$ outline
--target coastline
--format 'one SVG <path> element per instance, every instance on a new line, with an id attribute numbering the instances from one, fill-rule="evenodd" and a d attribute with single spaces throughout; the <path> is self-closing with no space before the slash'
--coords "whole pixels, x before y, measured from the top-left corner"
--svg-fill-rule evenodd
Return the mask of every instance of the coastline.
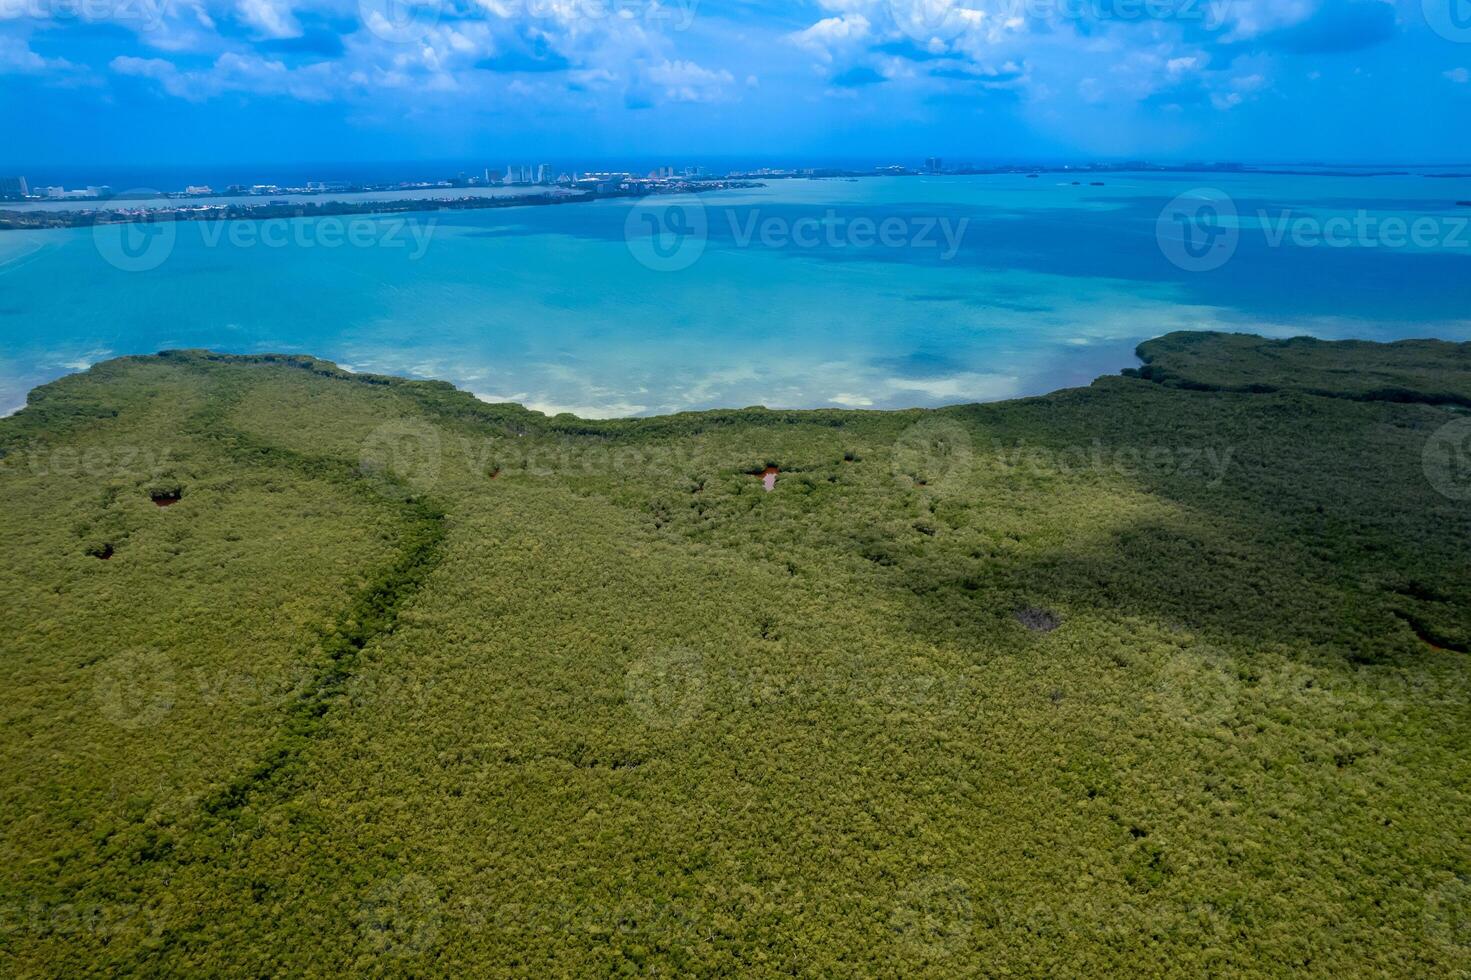
<path id="1" fill-rule="evenodd" d="M 329 360 L 306 354 L 274 353 L 242 354 L 203 349 L 170 349 L 151 354 L 124 355 L 103 360 L 40 385 L 28 391 L 25 404 L 0 415 L 0 419 L 12 418 L 34 405 L 52 387 L 100 369 L 151 361 L 197 361 L 227 365 L 273 365 L 295 367 L 321 378 L 430 394 L 471 415 L 493 410 L 556 425 L 574 426 L 584 434 L 698 419 L 710 421 L 761 416 L 784 419 L 924 415 L 981 406 L 1000 408 L 1086 389 L 1113 379 L 1142 380 L 1177 389 L 1222 394 L 1266 394 L 1294 392 L 1321 397 L 1423 404 L 1460 409 L 1471 408 L 1471 377 L 1461 391 L 1456 382 L 1440 388 L 1414 382 L 1414 366 L 1389 368 L 1408 372 L 1411 381 L 1366 386 L 1350 391 L 1328 385 L 1314 385 L 1309 374 L 1283 384 L 1235 384 L 1204 379 L 1190 370 L 1161 364 L 1163 354 L 1177 360 L 1197 346 L 1231 347 L 1241 361 L 1299 355 L 1317 358 L 1343 352 L 1362 357 L 1365 352 L 1392 362 L 1400 353 L 1453 352 L 1471 362 L 1471 341 L 1459 342 L 1427 337 L 1391 341 L 1323 340 L 1309 336 L 1273 338 L 1251 333 L 1201 330 L 1168 332 L 1143 341 L 1134 348 L 1134 365 L 1097 376 L 1087 385 L 1067 385 L 1043 392 L 991 400 L 962 400 L 941 405 L 888 408 L 843 407 L 771 408 L 764 405 L 726 406 L 657 414 L 595 418 L 564 412 L 552 414 L 515 401 L 491 400 L 446 380 L 356 371 Z"/>
<path id="2" fill-rule="evenodd" d="M 0 231 L 37 231 L 72 229 L 105 225 L 162 223 L 192 221 L 258 221 L 309 218 L 433 213 L 441 211 L 469 211 L 579 204 L 602 200 L 711 192 L 732 189 L 748 189 L 764 186 L 758 182 L 726 181 L 668 190 L 584 191 L 506 196 L 474 196 L 431 198 L 404 198 L 366 201 L 276 202 L 262 204 L 184 205 L 153 208 L 39 209 L 19 211 L 0 208 Z"/>
<path id="3" fill-rule="evenodd" d="M 0 415 L 0 421 L 17 415 L 32 406 L 36 394 L 97 370 L 125 364 L 161 360 L 197 359 L 213 363 L 244 365 L 269 364 L 294 366 L 326 378 L 383 387 L 399 387 L 448 393 L 479 406 L 507 409 L 544 420 L 595 426 L 603 424 L 653 423 L 698 417 L 718 418 L 747 413 L 763 413 L 785 417 L 840 414 L 884 416 L 939 412 L 978 405 L 1003 406 L 1085 388 L 1106 378 L 1137 376 L 1138 369 L 1148 364 L 1138 352 L 1144 344 L 1160 339 L 1161 335 L 1142 341 L 1131 358 L 1134 363 L 1094 377 L 1088 384 L 1059 386 L 1048 390 L 991 399 L 967 398 L 935 405 L 914 405 L 878 408 L 834 404 L 804 407 L 769 407 L 763 404 L 731 405 L 646 414 L 601 416 L 581 415 L 569 411 L 551 412 L 518 401 L 488 397 L 449 380 L 360 371 L 331 360 L 308 354 L 279 352 L 241 353 L 204 348 L 171 348 L 151 353 L 118 355 L 99 360 L 83 368 L 74 369 L 27 390 L 25 402 Z M 1204 336 L 1222 335 L 1215 331 L 1198 331 Z M 1261 335 L 1241 334 L 1270 342 Z"/>

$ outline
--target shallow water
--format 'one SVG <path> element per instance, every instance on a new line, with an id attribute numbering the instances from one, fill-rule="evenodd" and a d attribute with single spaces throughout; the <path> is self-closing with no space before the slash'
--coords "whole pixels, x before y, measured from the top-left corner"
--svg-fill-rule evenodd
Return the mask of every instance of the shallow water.
<path id="1" fill-rule="evenodd" d="M 729 406 L 889 408 L 1003 398 L 1076 385 L 1133 364 L 1136 343 L 1169 330 L 1202 328 L 1327 337 L 1471 339 L 1471 232 L 1454 237 L 1471 181 L 1405 177 L 1108 174 L 1071 179 L 1053 175 L 776 181 L 760 189 L 708 193 L 694 209 L 668 211 L 666 202 L 617 200 L 568 205 L 353 219 L 305 219 L 252 228 L 218 223 L 180 223 L 164 253 L 117 250 L 119 229 L 0 233 L 0 412 L 19 406 L 28 388 L 107 357 L 177 347 L 313 353 L 355 370 L 447 379 L 488 400 L 515 400 L 544 411 L 603 417 Z M 1239 243 L 1231 260 L 1209 272 L 1173 265 L 1156 237 L 1161 210 L 1174 196 L 1204 186 L 1225 191 L 1238 211 Z M 1280 218 L 1352 217 L 1361 210 L 1370 217 L 1430 218 L 1443 232 L 1436 240 L 1393 247 L 1361 240 L 1344 247 L 1271 242 Z M 885 218 L 903 233 L 874 240 Z"/>

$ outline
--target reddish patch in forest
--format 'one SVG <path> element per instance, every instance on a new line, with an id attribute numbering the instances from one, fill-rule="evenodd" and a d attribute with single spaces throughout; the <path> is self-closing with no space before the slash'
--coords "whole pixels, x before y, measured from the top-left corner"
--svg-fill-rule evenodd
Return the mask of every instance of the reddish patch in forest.
<path id="1" fill-rule="evenodd" d="M 88 554 L 101 560 L 109 560 L 114 554 L 114 546 L 110 543 L 105 543 L 99 547 L 94 548 L 88 551 Z"/>
<path id="2" fill-rule="evenodd" d="M 775 486 L 777 477 L 780 472 L 779 468 L 775 466 L 768 466 L 761 474 L 764 489 L 767 493 L 773 491 Z"/>
<path id="3" fill-rule="evenodd" d="M 151 500 L 159 507 L 166 507 L 171 506 L 179 502 L 182 497 L 181 491 L 153 491 L 150 495 Z"/>
<path id="4" fill-rule="evenodd" d="M 488 475 L 490 479 L 497 479 L 501 472 L 501 467 L 496 467 L 490 471 Z"/>

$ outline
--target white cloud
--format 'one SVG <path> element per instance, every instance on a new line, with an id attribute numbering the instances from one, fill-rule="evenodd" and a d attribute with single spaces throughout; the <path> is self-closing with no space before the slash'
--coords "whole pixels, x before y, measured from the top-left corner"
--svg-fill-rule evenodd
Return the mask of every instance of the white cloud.
<path id="1" fill-rule="evenodd" d="M 288 2 L 281 0 L 238 0 L 237 10 L 242 20 L 254 28 L 263 36 L 270 38 L 287 38 L 301 36 L 301 29 Z"/>
<path id="2" fill-rule="evenodd" d="M 227 51 L 210 68 L 198 71 L 181 71 L 173 63 L 163 59 L 146 59 L 124 56 L 113 59 L 109 66 L 116 74 L 153 79 L 170 95 L 192 101 L 203 101 L 223 93 L 235 91 L 269 95 L 284 95 L 304 101 L 326 101 L 339 87 L 339 72 L 334 64 L 320 63 L 297 69 L 288 68 L 285 64 L 255 55 L 242 55 Z"/>
<path id="3" fill-rule="evenodd" d="M 75 71 L 79 67 L 63 59 L 47 59 L 31 50 L 26 42 L 19 37 L 0 36 L 0 75 L 11 74 L 40 74 Z"/>
<path id="4" fill-rule="evenodd" d="M 648 69 L 646 74 L 650 83 L 661 88 L 666 99 L 675 102 L 707 102 L 718 101 L 726 97 L 727 87 L 735 82 L 732 74 L 726 70 L 712 70 L 706 69 L 691 61 L 666 61 Z"/>
<path id="5" fill-rule="evenodd" d="M 826 18 L 815 23 L 804 30 L 789 35 L 788 39 L 825 63 L 830 63 L 836 53 L 857 49 L 871 40 L 871 25 L 869 20 L 861 14 L 855 14 Z"/>
<path id="6" fill-rule="evenodd" d="M 1460 67 L 1445 72 L 1444 77 L 1455 83 L 1461 84 L 1465 84 L 1471 81 L 1471 71 L 1464 67 Z"/>

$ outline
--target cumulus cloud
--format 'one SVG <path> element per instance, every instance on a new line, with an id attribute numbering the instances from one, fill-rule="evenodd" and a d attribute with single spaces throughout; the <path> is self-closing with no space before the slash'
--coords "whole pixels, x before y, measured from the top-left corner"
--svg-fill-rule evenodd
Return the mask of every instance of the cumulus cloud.
<path id="1" fill-rule="evenodd" d="M 803 30 L 789 35 L 789 40 L 824 63 L 831 63 L 835 55 L 859 50 L 869 40 L 871 24 L 862 14 L 854 13 L 822 19 Z"/>
<path id="2" fill-rule="evenodd" d="M 343 102 L 371 116 L 441 112 L 513 113 L 533 102 L 547 112 L 726 102 L 770 103 L 777 91 L 847 100 L 859 112 L 926 119 L 927 107 L 955 104 L 1001 106 L 1041 133 L 1095 126 L 1103 136 L 1129 132 L 1128 111 L 1138 109 L 1191 121 L 1269 101 L 1267 93 L 1302 83 L 1304 64 L 1293 60 L 1303 53 L 1351 50 L 1380 42 L 1397 28 L 1391 0 L 1151 0 L 1150 4 L 1089 0 L 819 0 L 806 16 L 760 10 L 739 17 L 698 0 L 440 0 L 415 7 L 399 0 L 131 0 L 132 5 L 159 13 L 153 25 L 116 21 L 134 40 L 99 56 L 97 43 L 80 49 L 95 58 L 93 77 L 142 79 L 169 96 L 196 102 L 230 96 Z M 36 74 L 77 68 L 32 50 L 25 39 L 0 35 L 0 72 Z M 1446 82 L 1465 84 L 1466 69 L 1440 67 Z"/>
<path id="3" fill-rule="evenodd" d="M 662 90 L 667 101 L 693 103 L 720 101 L 728 97 L 728 86 L 734 85 L 734 78 L 728 70 L 710 70 L 690 61 L 666 61 L 648 68 L 646 75 L 648 82 Z"/>
<path id="4" fill-rule="evenodd" d="M 78 71 L 78 66 L 64 59 L 48 59 L 34 52 L 23 38 L 7 36 L 0 36 L 0 75 L 37 75 Z"/>
<path id="5" fill-rule="evenodd" d="M 239 0 L 237 10 L 242 21 L 254 28 L 263 36 L 270 38 L 291 38 L 300 36 L 302 31 L 289 3 L 284 0 Z"/>
<path id="6" fill-rule="evenodd" d="M 167 94 L 191 101 L 204 101 L 228 92 L 241 92 L 270 95 L 284 95 L 303 101 L 327 101 L 339 87 L 338 68 L 328 63 L 320 63 L 293 70 L 281 62 L 257 56 L 226 52 L 208 69 L 184 71 L 165 59 L 122 56 L 113 59 L 109 66 L 115 74 L 149 79 L 158 83 Z"/>

